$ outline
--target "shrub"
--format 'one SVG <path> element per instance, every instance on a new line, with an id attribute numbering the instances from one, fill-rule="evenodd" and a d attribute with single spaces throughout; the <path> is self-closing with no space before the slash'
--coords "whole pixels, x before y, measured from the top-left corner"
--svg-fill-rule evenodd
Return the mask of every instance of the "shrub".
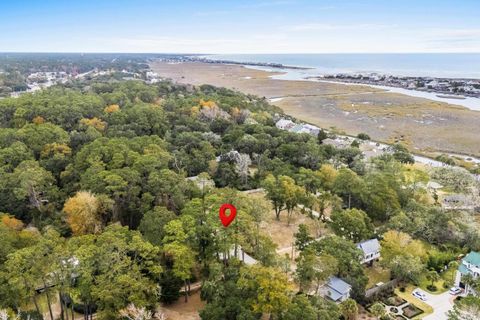
<path id="1" fill-rule="evenodd" d="M 365 140 L 370 140 L 370 136 L 368 134 L 364 133 L 359 133 L 357 136 L 358 139 Z"/>

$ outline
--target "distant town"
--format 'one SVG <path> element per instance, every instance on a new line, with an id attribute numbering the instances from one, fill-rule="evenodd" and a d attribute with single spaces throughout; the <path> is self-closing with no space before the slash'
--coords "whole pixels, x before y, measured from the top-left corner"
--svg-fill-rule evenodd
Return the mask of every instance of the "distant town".
<path id="1" fill-rule="evenodd" d="M 328 80 L 349 83 L 376 85 L 395 87 L 413 90 L 438 93 L 438 97 L 443 98 L 447 97 L 461 99 L 466 96 L 473 97 L 480 97 L 480 80 L 470 79 L 437 78 L 431 77 L 416 77 L 402 76 L 384 75 L 376 73 L 362 74 L 347 74 L 342 73 L 313 77 L 309 79 Z"/>
<path id="2" fill-rule="evenodd" d="M 255 66 L 285 69 L 306 70 L 311 68 L 297 66 L 285 65 L 280 63 L 260 62 L 238 61 L 208 58 L 204 56 L 193 55 L 189 56 L 181 55 L 176 56 L 172 56 L 160 59 L 160 61 L 179 63 L 182 62 L 196 62 L 218 64 L 231 64 L 238 65 Z"/>

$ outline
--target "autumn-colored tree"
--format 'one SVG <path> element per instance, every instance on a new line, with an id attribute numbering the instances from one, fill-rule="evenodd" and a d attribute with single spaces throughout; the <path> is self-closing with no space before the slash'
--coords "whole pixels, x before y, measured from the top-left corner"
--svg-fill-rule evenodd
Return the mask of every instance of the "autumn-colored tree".
<path id="1" fill-rule="evenodd" d="M 119 105 L 115 104 L 111 104 L 113 105 L 110 105 L 104 108 L 104 112 L 107 113 L 114 113 L 120 111 L 120 109 Z"/>
<path id="2" fill-rule="evenodd" d="M 88 127 L 88 126 L 92 127 L 101 132 L 102 132 L 106 129 L 107 123 L 95 117 L 94 118 L 88 119 L 89 118 L 84 118 L 80 120 L 80 124 Z"/>
<path id="3" fill-rule="evenodd" d="M 106 213 L 111 204 L 103 198 L 100 199 L 92 193 L 85 191 L 76 192 L 76 195 L 70 198 L 65 202 L 63 210 L 67 216 L 67 221 L 75 235 L 78 235 L 90 233 L 96 233 L 100 231 L 102 227 L 102 215 Z"/>
<path id="4" fill-rule="evenodd" d="M 3 225 L 10 229 L 14 230 L 19 231 L 23 229 L 24 225 L 22 221 L 15 218 L 14 217 L 7 214 L 1 214 L 0 212 L 0 220 Z"/>
<path id="5" fill-rule="evenodd" d="M 382 247 L 382 257 L 385 262 L 391 261 L 394 258 L 398 256 L 408 254 L 415 257 L 420 257 L 418 258 L 423 259 L 427 256 L 426 250 L 424 245 L 421 241 L 417 240 L 413 240 L 408 234 L 394 230 L 390 230 L 383 234 Z"/>
<path id="6" fill-rule="evenodd" d="M 45 123 L 45 119 L 44 118 L 40 116 L 35 116 L 37 117 L 33 118 L 32 122 L 35 124 L 41 124 Z"/>
<path id="7" fill-rule="evenodd" d="M 41 157 L 44 158 L 51 156 L 55 157 L 60 155 L 62 156 L 66 156 L 71 155 L 72 151 L 70 147 L 68 145 L 59 143 L 49 143 L 51 144 L 46 144 L 41 152 Z"/>

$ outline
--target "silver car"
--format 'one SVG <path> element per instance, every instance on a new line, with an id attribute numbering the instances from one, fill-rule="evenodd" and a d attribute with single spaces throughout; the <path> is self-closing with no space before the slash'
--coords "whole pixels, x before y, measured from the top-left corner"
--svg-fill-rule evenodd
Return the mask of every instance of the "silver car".
<path id="1" fill-rule="evenodd" d="M 458 287 L 452 287 L 451 289 L 450 287 L 449 293 L 452 295 L 457 295 L 461 293 L 462 291 L 462 289 Z"/>
<path id="2" fill-rule="evenodd" d="M 423 301 L 426 301 L 427 299 L 426 295 L 424 294 L 426 293 L 421 292 L 421 291 L 417 289 L 412 292 L 412 294 L 413 296 Z"/>

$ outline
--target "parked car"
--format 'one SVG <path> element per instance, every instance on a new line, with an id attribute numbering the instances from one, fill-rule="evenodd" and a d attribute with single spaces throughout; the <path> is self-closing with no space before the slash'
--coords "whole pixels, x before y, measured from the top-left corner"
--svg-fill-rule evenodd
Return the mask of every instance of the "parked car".
<path id="1" fill-rule="evenodd" d="M 451 289 L 450 287 L 449 293 L 452 295 L 457 295 L 461 293 L 462 291 L 462 289 L 458 287 L 452 287 Z"/>
<path id="2" fill-rule="evenodd" d="M 412 294 L 413 296 L 423 301 L 426 301 L 427 299 L 426 295 L 418 289 L 417 289 L 412 292 Z"/>

